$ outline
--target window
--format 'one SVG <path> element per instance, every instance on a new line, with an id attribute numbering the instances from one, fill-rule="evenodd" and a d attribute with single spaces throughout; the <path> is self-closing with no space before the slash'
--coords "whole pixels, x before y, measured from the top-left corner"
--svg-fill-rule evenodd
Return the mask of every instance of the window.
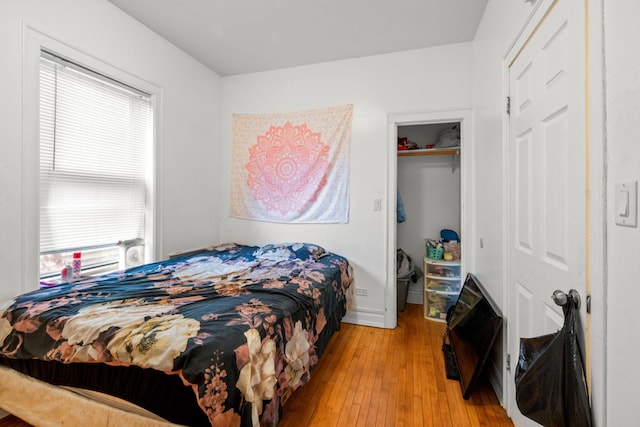
<path id="1" fill-rule="evenodd" d="M 40 278 L 57 276 L 64 266 L 71 263 L 73 252 L 82 252 L 83 273 L 116 270 L 123 251 L 122 242 L 144 242 L 146 202 L 148 198 L 146 181 L 148 161 L 153 134 L 153 112 L 151 96 L 50 53 L 42 52 L 40 60 Z"/>

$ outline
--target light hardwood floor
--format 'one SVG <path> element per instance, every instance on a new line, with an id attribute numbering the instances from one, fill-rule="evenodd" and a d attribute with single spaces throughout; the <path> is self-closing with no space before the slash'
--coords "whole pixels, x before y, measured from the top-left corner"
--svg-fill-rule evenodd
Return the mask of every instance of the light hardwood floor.
<path id="1" fill-rule="evenodd" d="M 323 357 L 313 372 L 311 381 L 295 393 L 285 406 L 282 420 L 279 427 L 374 426 L 425 426 L 441 427 L 450 426 L 463 427 L 470 426 L 513 427 L 512 423 L 499 403 L 487 379 L 477 387 L 469 400 L 462 399 L 459 382 L 446 379 L 441 348 L 444 325 L 423 318 L 421 305 L 408 304 L 405 311 L 399 314 L 398 328 L 391 330 L 342 323 L 341 329 L 332 339 Z M 28 427 L 29 425 L 13 417 L 0 420 L 0 427 Z"/>
<path id="2" fill-rule="evenodd" d="M 285 406 L 281 427 L 322 426 L 423 426 L 443 427 L 448 426 L 513 426 L 486 379 L 473 393 L 469 400 L 463 400 L 458 382 L 446 378 L 443 356 L 441 348 L 445 324 L 424 319 L 421 305 L 408 304 L 406 310 L 399 314 L 398 328 L 391 330 L 345 324 L 332 339 L 323 357 L 313 373 L 311 381 L 295 393 Z"/>

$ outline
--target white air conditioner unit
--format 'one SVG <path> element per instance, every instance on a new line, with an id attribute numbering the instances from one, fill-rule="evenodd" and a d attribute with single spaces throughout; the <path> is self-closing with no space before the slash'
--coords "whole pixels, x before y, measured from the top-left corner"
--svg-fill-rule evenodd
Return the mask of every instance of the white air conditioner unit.
<path id="1" fill-rule="evenodd" d="M 118 242 L 119 250 L 119 269 L 126 269 L 144 264 L 145 258 L 144 249 L 145 251 L 144 240 L 140 238 L 132 239 Z"/>

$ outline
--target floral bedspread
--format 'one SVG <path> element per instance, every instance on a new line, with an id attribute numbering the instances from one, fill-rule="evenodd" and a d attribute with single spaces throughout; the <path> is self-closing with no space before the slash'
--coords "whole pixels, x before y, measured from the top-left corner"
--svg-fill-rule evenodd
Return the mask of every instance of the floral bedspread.
<path id="1" fill-rule="evenodd" d="M 219 246 L 191 257 L 177 258 L 117 272 L 80 282 L 65 284 L 32 292 L 0 305 L 0 357 L 64 362 L 99 362 L 119 366 L 135 365 L 178 375 L 194 389 L 200 406 L 214 426 L 277 425 L 283 404 L 292 393 L 309 380 L 311 371 L 346 311 L 351 281 L 351 269 L 347 260 L 316 245 L 300 243 L 258 247 L 233 244 Z"/>

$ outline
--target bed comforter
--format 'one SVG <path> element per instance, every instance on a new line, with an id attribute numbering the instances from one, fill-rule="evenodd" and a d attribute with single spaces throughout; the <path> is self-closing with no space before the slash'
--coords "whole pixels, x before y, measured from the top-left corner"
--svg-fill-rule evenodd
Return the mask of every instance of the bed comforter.
<path id="1" fill-rule="evenodd" d="M 192 388 L 198 404 L 212 426 L 277 425 L 284 403 L 292 392 L 308 381 L 312 370 L 346 312 L 352 279 L 349 261 L 316 245 L 301 243 L 258 247 L 234 244 L 220 246 L 196 255 L 155 263 L 86 280 L 39 290 L 18 297 L 0 306 L 0 359 L 37 359 L 44 362 L 98 364 L 158 371 L 180 378 L 183 383 Z"/>

